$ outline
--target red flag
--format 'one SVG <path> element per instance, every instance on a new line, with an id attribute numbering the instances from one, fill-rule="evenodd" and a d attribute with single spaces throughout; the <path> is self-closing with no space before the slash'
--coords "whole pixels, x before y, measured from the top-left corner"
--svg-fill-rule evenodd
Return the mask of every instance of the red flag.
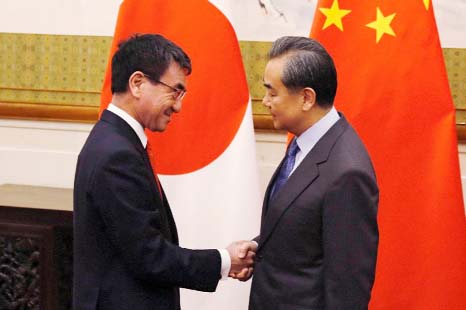
<path id="1" fill-rule="evenodd" d="M 339 87 L 335 103 L 337 108 L 343 112 L 355 127 L 366 144 L 373 160 L 380 188 L 379 222 L 380 241 L 375 284 L 372 294 L 371 309 L 392 309 L 396 310 L 419 309 L 466 309 L 466 226 L 460 180 L 454 106 L 452 101 L 432 7 L 430 0 L 396 1 L 371 1 L 325 0 L 318 3 L 311 35 L 322 43 L 334 58 L 339 76 Z"/>

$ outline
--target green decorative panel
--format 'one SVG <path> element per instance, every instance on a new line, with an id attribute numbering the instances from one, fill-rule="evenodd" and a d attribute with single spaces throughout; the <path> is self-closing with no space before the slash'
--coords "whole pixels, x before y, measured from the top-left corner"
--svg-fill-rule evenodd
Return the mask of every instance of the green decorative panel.
<path id="1" fill-rule="evenodd" d="M 100 105 L 100 92 L 74 92 L 60 91 L 45 89 L 35 89 L 25 90 L 17 87 L 4 89 L 0 86 L 0 102 L 39 103 L 62 105 L 71 105 L 98 106 Z"/>
<path id="2" fill-rule="evenodd" d="M 106 67 L 112 37 L 96 36 L 49 35 L 0 33 L 0 102 L 19 103 L 37 103 L 51 105 L 99 106 L 100 100 L 100 92 Z M 271 42 L 239 41 L 255 114 L 268 114 L 268 109 L 262 106 L 261 101 L 264 94 L 263 75 Z M 457 109 L 457 123 L 466 123 L 466 49 L 447 48 L 443 50 L 451 89 L 454 102 Z"/>
<path id="3" fill-rule="evenodd" d="M 456 108 L 461 109 L 466 109 L 466 49 L 450 48 L 444 48 L 443 51 L 449 80 L 453 99 L 455 103 Z"/>
<path id="4" fill-rule="evenodd" d="M 466 49 L 452 48 L 445 48 L 443 50 L 447 72 L 451 90 L 453 100 L 455 104 L 457 111 L 456 116 L 456 120 L 458 124 L 466 124 Z"/>
<path id="5" fill-rule="evenodd" d="M 112 37 L 20 34 L 0 33 L 0 101 L 7 102 L 37 103 L 94 106 L 99 106 L 100 91 L 106 67 L 107 59 Z"/>
<path id="6" fill-rule="evenodd" d="M 263 84 L 263 75 L 267 60 L 267 55 L 272 43 L 268 42 L 239 41 L 239 43 L 246 73 L 253 106 L 253 110 L 255 114 L 269 114 L 268 109 L 261 104 L 265 91 Z"/>

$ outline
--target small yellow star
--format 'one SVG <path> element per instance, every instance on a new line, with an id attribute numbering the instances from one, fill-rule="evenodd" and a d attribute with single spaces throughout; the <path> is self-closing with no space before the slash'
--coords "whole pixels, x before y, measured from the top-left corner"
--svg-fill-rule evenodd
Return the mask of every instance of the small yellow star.
<path id="1" fill-rule="evenodd" d="M 430 0 L 423 0 L 423 2 L 425 6 L 426 10 L 430 9 L 429 8 L 430 2 Z"/>
<path id="2" fill-rule="evenodd" d="M 388 34 L 393 36 L 397 36 L 396 35 L 390 25 L 396 14 L 397 13 L 394 13 L 388 16 L 384 16 L 379 7 L 377 7 L 377 15 L 376 20 L 366 25 L 368 27 L 376 30 L 376 43 L 378 43 L 384 34 Z"/>
<path id="3" fill-rule="evenodd" d="M 322 29 L 326 29 L 328 27 L 332 25 L 334 25 L 343 32 L 343 29 L 342 18 L 351 12 L 351 10 L 340 10 L 338 2 L 338 0 L 334 0 L 332 4 L 331 8 L 320 8 L 319 10 L 326 16 L 326 20 Z"/>

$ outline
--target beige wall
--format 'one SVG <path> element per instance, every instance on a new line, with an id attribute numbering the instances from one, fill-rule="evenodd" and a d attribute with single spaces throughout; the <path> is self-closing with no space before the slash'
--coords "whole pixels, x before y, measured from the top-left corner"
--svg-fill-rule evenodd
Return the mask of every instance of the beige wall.
<path id="1" fill-rule="evenodd" d="M 92 126 L 91 124 L 15 120 L 0 120 L 0 184 L 7 183 L 68 188 L 73 188 L 74 171 L 78 154 Z M 256 154 L 259 171 L 261 196 L 262 197 L 269 180 L 285 152 L 286 134 L 270 131 L 256 131 Z M 460 144 L 458 148 L 464 198 L 466 191 L 466 144 Z"/>

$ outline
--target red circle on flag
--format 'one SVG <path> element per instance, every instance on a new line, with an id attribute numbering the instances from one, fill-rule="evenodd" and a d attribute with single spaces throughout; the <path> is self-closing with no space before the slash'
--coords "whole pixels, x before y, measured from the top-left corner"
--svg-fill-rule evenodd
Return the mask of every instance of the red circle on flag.
<path id="1" fill-rule="evenodd" d="M 149 144 L 152 149 L 151 161 L 158 174 L 172 175 L 189 173 L 208 165 L 222 154 L 233 140 L 243 120 L 249 99 L 249 94 L 238 42 L 231 25 L 223 14 L 207 1 L 171 1 L 149 0 L 142 5 L 139 1 L 124 1 L 121 5 L 112 48 L 112 56 L 119 41 L 137 33 L 159 33 L 180 46 L 191 58 L 193 71 L 188 80 L 188 93 L 184 99 L 181 113 L 172 115 L 172 120 L 163 134 L 148 132 Z M 111 101 L 110 87 L 110 69 L 108 66 L 102 99 L 102 109 Z"/>

